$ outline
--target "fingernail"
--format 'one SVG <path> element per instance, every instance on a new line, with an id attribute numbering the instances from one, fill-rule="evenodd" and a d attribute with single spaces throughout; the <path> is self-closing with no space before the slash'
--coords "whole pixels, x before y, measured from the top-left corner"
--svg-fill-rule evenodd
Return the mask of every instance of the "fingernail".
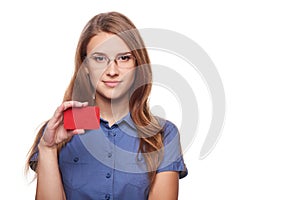
<path id="1" fill-rule="evenodd" d="M 79 129 L 75 132 L 78 134 L 82 134 L 85 133 L 85 130 L 83 129 Z"/>

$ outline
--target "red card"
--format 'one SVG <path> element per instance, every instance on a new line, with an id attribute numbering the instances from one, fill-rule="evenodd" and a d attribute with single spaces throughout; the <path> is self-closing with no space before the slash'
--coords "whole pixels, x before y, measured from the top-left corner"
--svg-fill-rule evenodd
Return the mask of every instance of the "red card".
<path id="1" fill-rule="evenodd" d="M 88 107 L 76 108 L 71 108 L 64 111 L 64 128 L 69 130 L 80 129 L 99 129 L 100 125 L 100 111 L 99 107 L 93 106 L 86 106 Z"/>

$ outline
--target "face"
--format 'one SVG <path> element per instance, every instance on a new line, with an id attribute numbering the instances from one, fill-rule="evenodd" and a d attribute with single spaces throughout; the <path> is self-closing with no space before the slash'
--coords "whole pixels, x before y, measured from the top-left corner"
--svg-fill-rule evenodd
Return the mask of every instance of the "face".
<path id="1" fill-rule="evenodd" d="M 135 60 L 126 44 L 125 45 L 124 41 L 114 34 L 102 32 L 95 36 L 91 39 L 87 46 L 87 63 L 86 72 L 89 73 L 90 77 L 92 83 L 96 89 L 96 98 L 104 98 L 112 100 L 116 100 L 122 98 L 128 98 L 129 100 L 128 92 L 134 81 L 135 75 Z"/>

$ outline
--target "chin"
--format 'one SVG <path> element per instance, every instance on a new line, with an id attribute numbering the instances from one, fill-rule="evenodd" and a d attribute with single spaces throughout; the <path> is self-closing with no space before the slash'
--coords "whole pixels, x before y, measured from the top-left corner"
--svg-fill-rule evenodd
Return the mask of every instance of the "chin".
<path id="1" fill-rule="evenodd" d="M 98 97 L 101 98 L 103 98 L 107 100 L 114 101 L 123 100 L 128 99 L 129 101 L 128 94 L 129 93 L 125 93 L 119 94 L 115 93 L 111 94 L 113 93 L 106 94 L 108 93 L 98 93 Z"/>

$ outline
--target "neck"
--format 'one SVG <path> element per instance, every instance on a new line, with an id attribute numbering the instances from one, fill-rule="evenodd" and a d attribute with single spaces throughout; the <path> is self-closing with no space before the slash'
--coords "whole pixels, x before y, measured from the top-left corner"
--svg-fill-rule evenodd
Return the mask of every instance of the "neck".
<path id="1" fill-rule="evenodd" d="M 126 98 L 114 99 L 114 100 L 101 97 L 100 96 L 96 94 L 96 98 L 95 100 L 96 106 L 99 106 L 100 108 L 101 118 L 104 119 L 109 122 L 110 127 L 111 126 L 116 122 L 128 114 L 129 110 L 129 102 L 128 98 Z"/>

